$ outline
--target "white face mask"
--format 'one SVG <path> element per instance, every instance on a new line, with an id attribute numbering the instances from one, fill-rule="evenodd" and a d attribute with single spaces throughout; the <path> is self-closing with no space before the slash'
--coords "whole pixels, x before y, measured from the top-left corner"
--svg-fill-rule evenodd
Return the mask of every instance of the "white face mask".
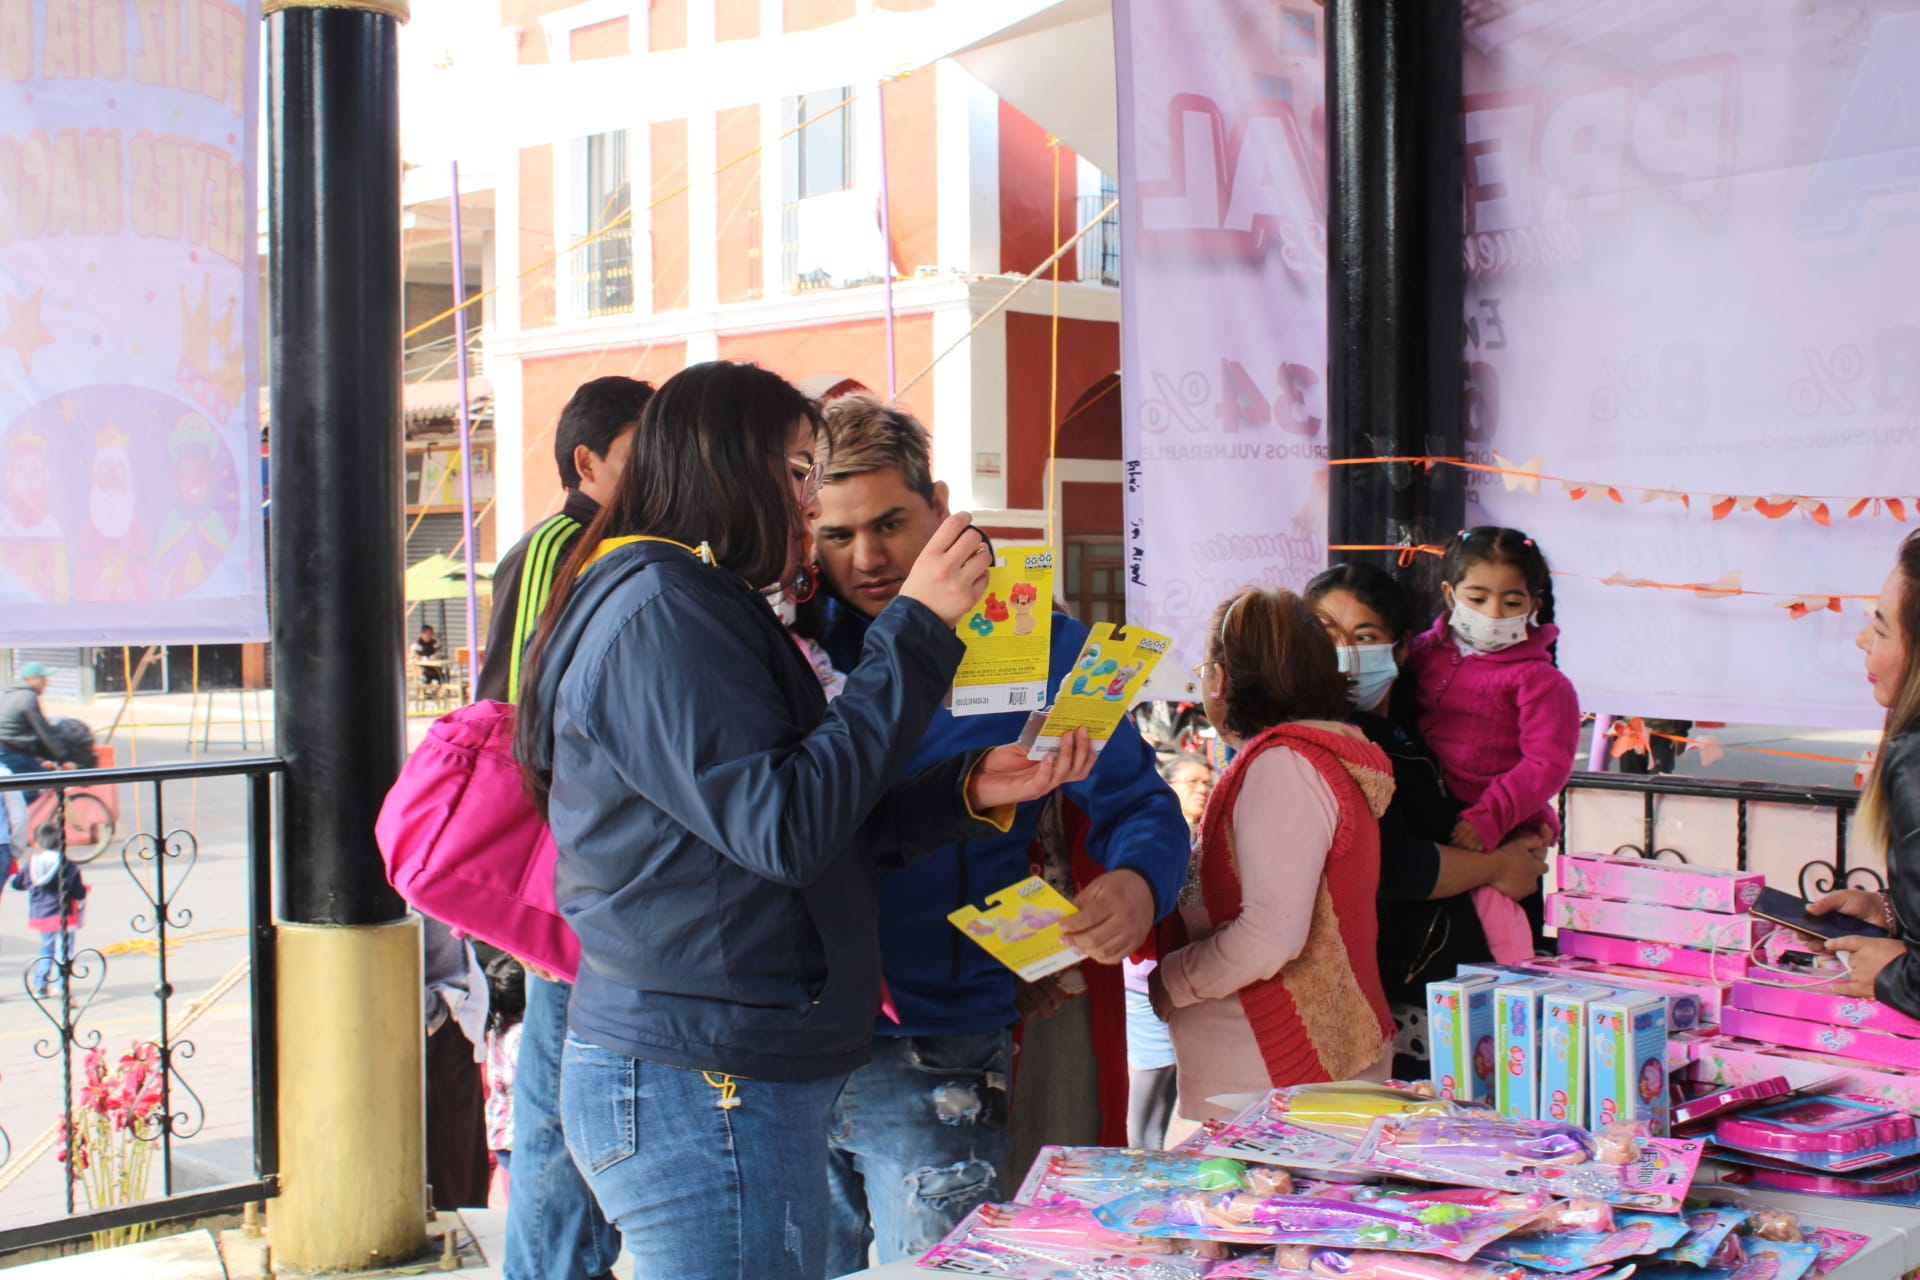
<path id="1" fill-rule="evenodd" d="M 1528 614 L 1496 619 L 1479 612 L 1464 602 L 1456 600 L 1451 611 L 1450 626 L 1454 635 L 1470 648 L 1482 653 L 1495 653 L 1514 646 L 1527 638 L 1530 622 Z"/>
<path id="2" fill-rule="evenodd" d="M 1341 646 L 1337 651 L 1339 670 L 1350 677 L 1350 700 L 1357 709 L 1365 711 L 1378 706 L 1385 697 L 1397 677 L 1399 668 L 1391 645 Z"/>

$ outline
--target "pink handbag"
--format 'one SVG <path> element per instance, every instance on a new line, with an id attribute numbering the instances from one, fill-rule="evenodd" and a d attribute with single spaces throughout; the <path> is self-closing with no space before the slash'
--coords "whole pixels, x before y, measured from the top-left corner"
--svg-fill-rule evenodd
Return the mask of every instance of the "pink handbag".
<path id="1" fill-rule="evenodd" d="M 525 789 L 512 749 L 516 708 L 502 702 L 482 701 L 440 717 L 408 760 L 384 802 L 375 831 L 391 885 L 417 910 L 566 980 L 572 981 L 580 964 L 578 940 L 556 907 L 554 884 L 557 848 Z"/>

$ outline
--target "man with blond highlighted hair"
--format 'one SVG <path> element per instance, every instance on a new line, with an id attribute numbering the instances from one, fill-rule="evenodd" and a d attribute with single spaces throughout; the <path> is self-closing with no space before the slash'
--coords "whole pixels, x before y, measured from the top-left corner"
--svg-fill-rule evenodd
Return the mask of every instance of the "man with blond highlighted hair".
<path id="1" fill-rule="evenodd" d="M 1014 975 L 949 923 L 945 916 L 1024 879 L 1044 800 L 1023 805 L 1006 835 L 942 850 L 882 881 L 880 929 L 884 975 L 899 1019 L 878 1018 L 872 1063 L 853 1072 L 836 1105 L 830 1160 L 834 1207 L 828 1275 L 863 1270 L 874 1244 L 883 1263 L 920 1255 L 976 1206 L 1001 1198 L 998 1171 L 1012 1152 L 1008 1128 L 1013 1024 L 1018 1020 Z M 857 392 L 826 404 L 830 441 L 815 537 L 824 583 L 832 590 L 835 619 L 825 642 L 840 670 L 854 669 L 867 626 L 898 593 L 912 564 L 948 514 L 948 487 L 932 477 L 928 431 L 906 410 Z M 1063 926 L 1080 950 L 1100 963 L 1116 963 L 1141 945 L 1154 921 L 1172 909 L 1187 866 L 1188 834 L 1178 801 L 1156 770 L 1154 756 L 1129 722 L 1122 722 L 1087 779 L 1060 792 L 1091 820 L 1088 850 L 1107 870 L 1078 894 L 1079 913 Z M 958 718 L 938 710 L 908 767 L 913 770 L 958 751 L 1017 739 L 1027 717 L 1020 712 Z M 1088 637 L 1085 626 L 1057 613 L 1052 619 L 1049 701 Z"/>

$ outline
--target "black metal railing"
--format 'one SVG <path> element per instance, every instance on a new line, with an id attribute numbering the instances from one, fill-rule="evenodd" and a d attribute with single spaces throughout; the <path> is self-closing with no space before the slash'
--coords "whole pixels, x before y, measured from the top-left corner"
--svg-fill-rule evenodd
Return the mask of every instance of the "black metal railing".
<path id="1" fill-rule="evenodd" d="M 1082 282 L 1116 287 L 1120 285 L 1120 234 L 1118 210 L 1106 214 L 1080 241 L 1076 248 L 1077 278 Z M 1113 198 L 1115 190 L 1107 189 L 1098 194 L 1083 195 L 1077 198 L 1076 226 L 1084 225 L 1100 213 Z"/>
<path id="2" fill-rule="evenodd" d="M 279 1172 L 271 866 L 275 758 L 252 758 L 219 762 L 0 776 L 0 799 L 41 791 L 29 806 L 30 850 L 21 852 L 25 888 L 41 887 L 37 925 L 54 925 L 21 976 L 30 1004 L 0 1003 L 0 1017 L 34 1016 L 46 1023 L 22 1061 L 9 1061 L 0 1110 L 17 1128 L 0 1138 L 0 1202 L 26 1208 L 0 1214 L 0 1252 L 232 1210 L 277 1195 Z M 189 1078 L 199 1048 L 185 1030 L 244 980 L 251 998 L 248 1040 L 194 1068 L 233 1072 L 243 1054 L 250 1102 L 237 1108 L 231 1088 L 212 1094 Z M 238 1118 L 251 1130 L 249 1170 L 196 1163 L 184 1179 L 180 1151 L 207 1128 L 211 1095 L 223 1129 Z M 224 939 L 246 942 L 244 959 L 207 987 L 196 972 L 183 993 L 175 953 L 184 943 Z M 195 918 L 234 908 L 235 886 L 212 879 L 231 870 L 235 823 L 243 864 L 245 924 L 194 932 Z M 97 1177 L 101 1136 L 140 1176 L 114 1188 Z M 76 922 L 95 938 L 124 919 L 125 941 L 86 943 L 63 927 Z M 57 1092 L 49 1114 L 23 1113 L 17 1101 Z M 139 989 L 150 975 L 152 1006 L 142 1015 Z M 31 1140 L 19 1127 L 23 1117 L 41 1134 Z M 208 855 L 201 831 L 211 832 L 217 853 Z"/>
<path id="3" fill-rule="evenodd" d="M 1749 869 L 1750 807 L 1756 804 L 1832 810 L 1834 824 L 1833 859 L 1815 858 L 1801 865 L 1798 887 L 1802 897 L 1811 898 L 1840 887 L 1886 887 L 1880 872 L 1873 867 L 1848 865 L 1848 825 L 1859 801 L 1857 791 L 1825 786 L 1675 777 L 1671 775 L 1630 775 L 1577 771 L 1557 800 L 1565 853 L 1569 794 L 1582 791 L 1640 794 L 1642 802 L 1642 843 L 1624 845 L 1615 852 L 1628 852 L 1642 857 L 1689 861 L 1680 850 L 1660 847 L 1657 836 L 1658 804 L 1664 796 L 1722 800 L 1735 806 L 1735 869 Z"/>

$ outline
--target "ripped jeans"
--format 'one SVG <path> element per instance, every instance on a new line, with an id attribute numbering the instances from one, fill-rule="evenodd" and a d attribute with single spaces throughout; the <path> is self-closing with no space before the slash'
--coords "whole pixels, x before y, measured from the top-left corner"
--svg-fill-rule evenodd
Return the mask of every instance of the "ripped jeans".
<path id="1" fill-rule="evenodd" d="M 837 1277 L 867 1268 L 869 1246 L 877 1242 L 880 1264 L 918 1257 L 945 1236 L 974 1207 L 1000 1199 L 999 1169 L 1011 1155 L 1007 1124 L 1013 1033 L 1006 1029 L 981 1034 L 928 1037 L 877 1037 L 871 1063 L 851 1074 L 834 1108 L 829 1170 L 833 1202 L 827 1277 Z"/>
<path id="2" fill-rule="evenodd" d="M 560 1107 L 568 1150 L 608 1219 L 622 1232 L 638 1280 L 819 1280 L 825 1254 L 828 1186 L 822 1159 L 830 1109 L 845 1077 L 802 1083 L 765 1082 L 664 1066 L 594 1046 L 568 1035 L 562 1057 Z"/>

